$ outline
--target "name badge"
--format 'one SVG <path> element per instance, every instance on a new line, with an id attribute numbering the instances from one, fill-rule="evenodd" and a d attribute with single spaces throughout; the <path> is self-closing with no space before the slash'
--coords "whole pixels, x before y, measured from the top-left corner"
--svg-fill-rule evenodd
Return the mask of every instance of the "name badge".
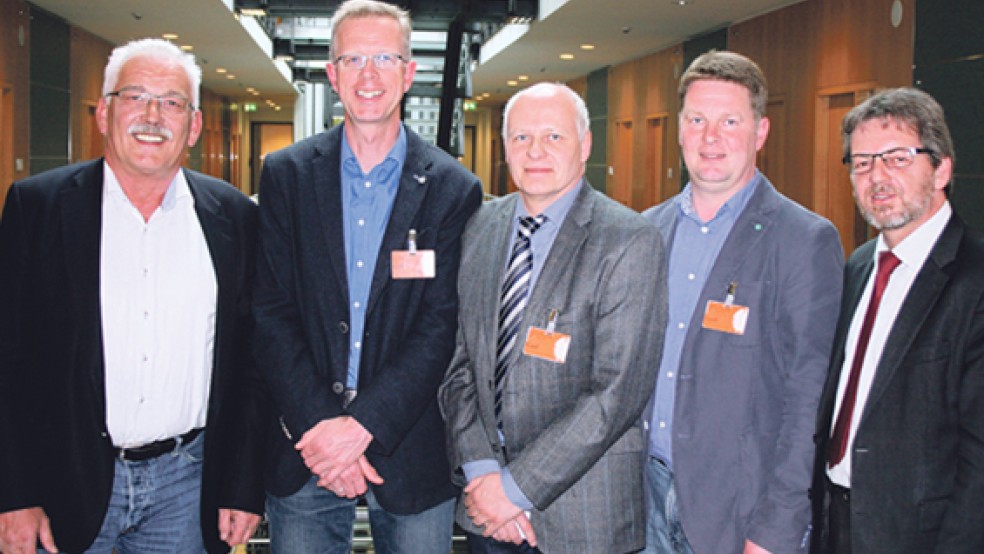
<path id="1" fill-rule="evenodd" d="M 728 287 L 725 302 L 708 301 L 702 323 L 702 328 L 738 335 L 743 335 L 745 330 L 750 311 L 749 307 L 734 304 L 734 297 L 737 287 L 737 282 L 731 282 Z"/>
<path id="2" fill-rule="evenodd" d="M 410 229 L 407 250 L 394 250 L 391 254 L 392 279 L 433 279 L 436 274 L 436 256 L 434 250 L 417 250 L 416 245 L 416 230 Z"/>
<path id="3" fill-rule="evenodd" d="M 548 325 L 546 329 L 531 326 L 528 330 L 523 350 L 523 354 L 556 363 L 564 363 L 571 343 L 571 336 L 563 333 L 559 333 L 554 330 L 556 317 L 558 312 L 556 309 L 551 309 L 548 319 Z"/>

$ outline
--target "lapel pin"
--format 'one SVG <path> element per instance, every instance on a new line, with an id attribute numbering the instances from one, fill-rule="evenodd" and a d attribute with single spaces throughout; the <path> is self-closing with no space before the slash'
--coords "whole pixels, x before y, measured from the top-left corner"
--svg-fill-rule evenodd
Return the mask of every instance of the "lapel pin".
<path id="1" fill-rule="evenodd" d="M 425 184 L 426 180 L 426 176 L 418 175 L 413 175 L 414 179 L 420 184 Z"/>
<path id="2" fill-rule="evenodd" d="M 760 231 L 764 228 L 763 227 L 761 223 L 757 223 L 753 226 L 756 231 Z"/>

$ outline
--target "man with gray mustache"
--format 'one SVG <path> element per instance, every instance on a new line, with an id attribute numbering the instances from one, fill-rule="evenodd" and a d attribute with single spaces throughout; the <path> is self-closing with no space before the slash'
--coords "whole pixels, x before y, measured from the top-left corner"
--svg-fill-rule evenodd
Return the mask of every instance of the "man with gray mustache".
<path id="1" fill-rule="evenodd" d="M 105 140 L 105 158 L 47 171 L 11 185 L 0 221 L 0 445 L 0 552 L 11 554 L 46 552 L 142 552 L 221 553 L 247 541 L 259 523 L 264 498 L 259 471 L 261 391 L 247 341 L 251 329 L 250 296 L 257 217 L 255 204 L 227 183 L 181 167 L 187 148 L 195 144 L 203 128 L 198 96 L 201 73 L 193 58 L 165 40 L 145 39 L 115 48 L 109 59 L 95 119 Z"/>

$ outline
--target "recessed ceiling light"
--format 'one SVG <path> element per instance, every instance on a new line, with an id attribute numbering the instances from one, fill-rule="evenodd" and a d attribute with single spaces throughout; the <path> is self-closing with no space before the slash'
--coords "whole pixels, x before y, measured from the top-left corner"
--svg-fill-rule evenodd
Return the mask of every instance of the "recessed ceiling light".
<path id="1" fill-rule="evenodd" d="M 511 87 L 515 87 L 518 86 L 518 81 L 514 80 L 508 80 L 506 84 Z"/>
<path id="2" fill-rule="evenodd" d="M 216 68 L 216 72 L 222 74 L 227 73 L 227 69 L 226 68 L 218 67 L 220 68 Z"/>
<path id="3" fill-rule="evenodd" d="M 587 51 L 593 50 L 595 49 L 595 45 L 591 44 L 580 44 L 580 49 Z"/>
<path id="4" fill-rule="evenodd" d="M 529 76 L 527 75 L 518 75 L 517 79 L 520 81 L 527 81 L 529 80 Z"/>
<path id="5" fill-rule="evenodd" d="M 181 44 L 180 49 L 187 52 L 193 50 L 193 46 L 191 45 L 182 45 Z"/>
<path id="6" fill-rule="evenodd" d="M 179 35 L 174 33 L 164 33 L 161 35 L 163 39 L 169 40 L 175 40 L 179 38 Z"/>
<path id="7" fill-rule="evenodd" d="M 482 97 L 486 98 L 490 97 L 490 93 L 488 92 L 484 92 L 482 95 Z"/>
<path id="8" fill-rule="evenodd" d="M 671 3 L 675 4 L 679 6 L 685 6 L 689 5 L 693 3 L 693 0 L 671 0 Z"/>
<path id="9" fill-rule="evenodd" d="M 226 77 L 227 79 L 232 80 L 236 78 L 235 75 L 231 74 L 227 74 Z"/>
<path id="10" fill-rule="evenodd" d="M 281 111 L 281 106 L 277 105 L 279 106 L 275 106 L 274 109 L 276 111 Z"/>
<path id="11" fill-rule="evenodd" d="M 570 53 L 563 53 L 558 57 L 563 60 L 571 60 L 575 59 L 575 58 L 574 54 Z"/>

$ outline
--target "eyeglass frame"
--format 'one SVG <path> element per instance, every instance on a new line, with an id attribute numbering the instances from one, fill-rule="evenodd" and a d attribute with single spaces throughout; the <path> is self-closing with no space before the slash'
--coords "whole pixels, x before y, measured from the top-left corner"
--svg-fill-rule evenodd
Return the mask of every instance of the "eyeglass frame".
<path id="1" fill-rule="evenodd" d="M 339 66 L 344 69 L 357 70 L 362 70 L 368 65 L 369 59 L 373 59 L 373 65 L 378 69 L 382 69 L 387 70 L 396 68 L 396 63 L 392 67 L 379 65 L 380 57 L 391 57 L 397 61 L 406 63 L 410 60 L 401 54 L 392 52 L 382 52 L 374 54 L 343 54 L 336 57 L 333 62 L 337 66 Z M 359 60 L 358 65 L 352 66 L 342 60 Z"/>
<path id="2" fill-rule="evenodd" d="M 154 94 L 138 86 L 128 86 L 107 93 L 103 96 L 120 98 L 123 102 L 129 102 L 130 100 L 120 95 L 127 93 L 134 93 L 134 100 L 142 100 L 144 110 L 151 100 L 156 100 L 158 109 L 163 113 L 179 115 L 183 112 L 193 112 L 197 109 L 191 101 L 191 100 L 177 93 Z M 177 112 L 165 107 L 164 101 L 180 100 L 186 103 L 185 108 L 179 108 Z"/>
<path id="3" fill-rule="evenodd" d="M 853 175 L 864 175 L 870 173 L 874 168 L 876 158 L 880 158 L 886 167 L 893 170 L 904 169 L 911 166 L 918 154 L 927 154 L 933 159 L 934 165 L 938 162 L 938 155 L 934 150 L 924 147 L 908 146 L 910 147 L 896 147 L 885 150 L 881 152 L 869 154 L 851 154 L 845 155 L 842 161 L 848 168 L 849 172 Z M 888 163 L 886 156 L 897 152 L 907 152 L 911 157 L 906 165 L 899 166 Z M 859 172 L 854 169 L 853 162 L 858 158 L 870 160 L 870 166 L 866 169 Z"/>

